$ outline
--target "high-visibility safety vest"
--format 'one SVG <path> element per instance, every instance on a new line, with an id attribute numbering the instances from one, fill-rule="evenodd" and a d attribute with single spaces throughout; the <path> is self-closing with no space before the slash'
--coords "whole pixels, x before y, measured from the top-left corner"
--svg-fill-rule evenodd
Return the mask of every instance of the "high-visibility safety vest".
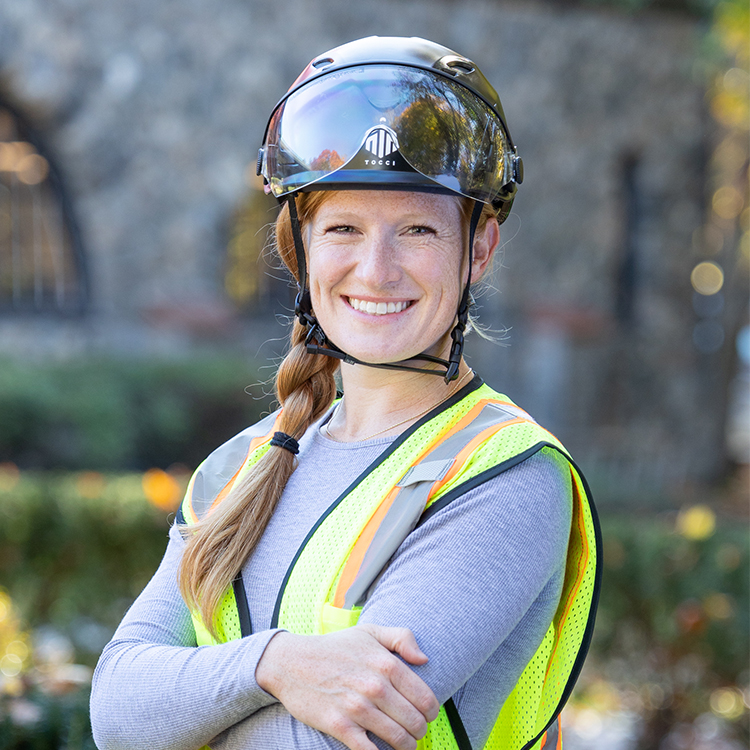
<path id="1" fill-rule="evenodd" d="M 271 625 L 299 634 L 323 634 L 355 625 L 371 586 L 408 533 L 463 494 L 540 451 L 556 451 L 566 458 L 570 467 L 573 509 L 564 580 L 559 604 L 546 634 L 503 705 L 483 750 L 551 750 L 562 746 L 557 720 L 578 676 L 592 636 L 601 575 L 600 534 L 596 512 L 585 480 L 560 442 L 502 394 L 497 393 L 477 378 L 398 437 L 320 517 L 295 555 L 278 594 Z M 241 476 L 266 452 L 278 422 L 278 412 L 235 437 L 208 457 L 192 478 L 177 520 L 190 526 L 218 505 Z M 240 574 L 227 591 L 216 617 L 221 643 L 251 634 L 252 630 L 242 578 Z M 472 750 L 454 703 L 448 700 L 418 746 L 422 750 Z M 216 643 L 195 614 L 193 618 L 199 646 Z"/>

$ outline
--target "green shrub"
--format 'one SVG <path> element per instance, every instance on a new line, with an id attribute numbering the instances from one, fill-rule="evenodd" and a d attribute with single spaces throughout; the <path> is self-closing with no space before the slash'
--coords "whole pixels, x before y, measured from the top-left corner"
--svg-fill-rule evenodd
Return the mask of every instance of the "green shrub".
<path id="1" fill-rule="evenodd" d="M 0 479 L 0 517 L 0 578 L 24 621 L 31 627 L 49 623 L 69 632 L 80 622 L 96 622 L 113 631 L 126 609 L 152 575 L 166 546 L 168 529 L 167 512 L 151 505 L 144 496 L 141 474 L 102 475 L 91 472 L 69 473 L 22 473 L 15 480 L 7 470 Z"/>
<path id="2" fill-rule="evenodd" d="M 0 461 L 10 461 L 24 468 L 121 470 L 168 466 L 177 462 L 194 466 L 214 448 L 259 417 L 270 406 L 261 386 L 252 387 L 252 396 L 244 389 L 258 381 L 257 372 L 240 359 L 216 358 L 174 362 L 156 362 L 113 360 L 90 360 L 43 366 L 10 360 L 0 361 Z"/>
<path id="3" fill-rule="evenodd" d="M 597 630 L 597 648 L 604 653 L 620 650 L 623 639 L 641 638 L 650 648 L 660 647 L 664 663 L 677 662 L 684 654 L 700 654 L 716 683 L 736 683 L 740 673 L 748 664 L 747 634 L 750 628 L 750 583 L 748 579 L 748 534 L 744 525 L 723 520 L 713 533 L 701 539 L 690 539 L 676 531 L 673 514 L 662 517 L 622 518 L 604 518 L 603 525 L 605 544 L 605 567 L 599 620 Z"/>
<path id="4" fill-rule="evenodd" d="M 588 668 L 594 693 L 601 690 L 602 680 L 625 698 L 620 706 L 640 713 L 642 724 L 639 747 L 645 750 L 660 748 L 675 726 L 689 727 L 699 717 L 712 714 L 724 724 L 726 736 L 748 743 L 747 709 L 743 704 L 748 686 L 748 639 L 750 610 L 749 551 L 750 544 L 745 523 L 716 518 L 706 506 L 696 506 L 677 513 L 628 517 L 606 517 L 603 521 L 605 563 L 600 607 Z M 586 696 L 585 679 L 578 693 Z"/>

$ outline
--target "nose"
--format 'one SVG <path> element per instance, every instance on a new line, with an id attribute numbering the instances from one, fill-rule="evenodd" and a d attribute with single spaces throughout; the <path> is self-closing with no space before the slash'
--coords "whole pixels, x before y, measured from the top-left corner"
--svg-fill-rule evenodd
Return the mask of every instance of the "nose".
<path id="1" fill-rule="evenodd" d="M 373 289 L 385 289 L 397 283 L 401 280 L 403 272 L 392 242 L 384 235 L 378 233 L 370 237 L 359 247 L 359 255 L 355 273 L 360 281 Z"/>

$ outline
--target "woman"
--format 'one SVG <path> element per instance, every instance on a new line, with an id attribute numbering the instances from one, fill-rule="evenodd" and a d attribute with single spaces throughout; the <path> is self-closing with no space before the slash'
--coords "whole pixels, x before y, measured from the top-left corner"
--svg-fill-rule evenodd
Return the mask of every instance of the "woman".
<path id="1" fill-rule="evenodd" d="M 217 449 L 194 474 L 162 564 L 101 655 L 92 692 L 92 719 L 97 745 L 107 748 L 353 748 L 495 748 L 556 747 L 558 715 L 576 679 L 591 636 L 598 580 L 596 519 L 580 475 L 559 443 L 512 403 L 483 384 L 463 360 L 463 337 L 469 321 L 470 285 L 488 270 L 522 173 L 497 95 L 471 61 L 426 40 L 371 37 L 329 51 L 312 62 L 272 113 L 258 162 L 269 189 L 284 203 L 277 224 L 277 249 L 299 284 L 290 350 L 278 371 L 276 386 L 282 408 Z M 337 371 L 345 394 L 335 404 Z"/>

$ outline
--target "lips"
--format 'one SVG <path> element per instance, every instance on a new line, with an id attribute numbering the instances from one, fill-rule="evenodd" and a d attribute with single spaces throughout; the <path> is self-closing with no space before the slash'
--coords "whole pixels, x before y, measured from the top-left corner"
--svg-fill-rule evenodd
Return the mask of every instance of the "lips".
<path id="1" fill-rule="evenodd" d="M 384 315 L 401 312 L 410 306 L 413 302 L 409 301 L 387 302 L 378 302 L 362 300 L 348 296 L 347 300 L 351 307 L 358 311 L 374 315 Z"/>

